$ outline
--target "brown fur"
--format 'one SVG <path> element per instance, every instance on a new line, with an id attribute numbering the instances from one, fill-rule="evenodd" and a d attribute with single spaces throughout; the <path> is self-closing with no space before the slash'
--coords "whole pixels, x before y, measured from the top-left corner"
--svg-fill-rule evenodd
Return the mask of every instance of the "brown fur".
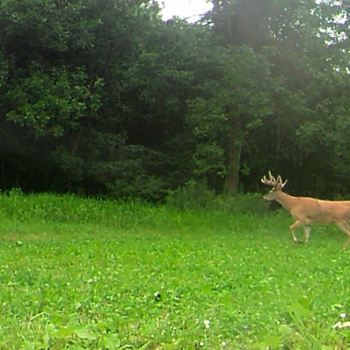
<path id="1" fill-rule="evenodd" d="M 273 188 L 268 194 L 264 196 L 264 199 L 269 200 L 275 200 L 281 204 L 285 209 L 289 211 L 292 216 L 296 221 L 290 227 L 290 231 L 294 242 L 298 242 L 298 241 L 293 231 L 298 227 L 305 226 L 305 242 L 307 242 L 309 237 L 310 229 L 309 225 L 314 224 L 327 224 L 334 223 L 344 232 L 348 235 L 348 238 L 344 245 L 346 249 L 350 242 L 350 231 L 349 227 L 350 211 L 350 201 L 332 201 L 322 200 L 306 197 L 295 197 L 287 194 L 282 191 L 283 188 L 286 183 L 282 183 L 282 179 L 279 175 L 276 180 L 269 171 L 270 179 L 269 181 L 265 176 L 261 181 L 266 185 L 273 186 Z"/>

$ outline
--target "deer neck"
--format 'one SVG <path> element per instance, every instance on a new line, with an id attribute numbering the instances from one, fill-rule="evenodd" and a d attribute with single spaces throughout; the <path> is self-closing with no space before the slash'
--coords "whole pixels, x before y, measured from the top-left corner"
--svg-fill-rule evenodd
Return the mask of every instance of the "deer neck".
<path id="1" fill-rule="evenodd" d="M 276 201 L 280 203 L 283 207 L 289 211 L 291 210 L 297 199 L 297 198 L 287 194 L 281 191 L 278 195 L 276 199 Z"/>

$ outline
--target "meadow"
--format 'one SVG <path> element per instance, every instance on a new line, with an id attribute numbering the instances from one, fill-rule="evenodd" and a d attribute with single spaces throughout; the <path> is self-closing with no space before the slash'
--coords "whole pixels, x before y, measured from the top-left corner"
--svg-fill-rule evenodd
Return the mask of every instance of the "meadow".
<path id="1" fill-rule="evenodd" d="M 342 246 L 347 237 L 338 228 L 331 226 L 313 228 L 308 245 L 293 244 L 288 229 L 293 220 L 283 211 L 249 214 L 240 213 L 232 214 L 219 210 L 179 210 L 166 205 L 156 206 L 137 203 L 82 198 L 70 195 L 23 195 L 16 190 L 0 196 L 0 349 L 71 349 L 137 349 L 141 350 L 182 349 L 348 349 L 350 341 L 349 323 L 350 317 L 349 293 L 350 273 L 350 251 L 343 251 Z"/>

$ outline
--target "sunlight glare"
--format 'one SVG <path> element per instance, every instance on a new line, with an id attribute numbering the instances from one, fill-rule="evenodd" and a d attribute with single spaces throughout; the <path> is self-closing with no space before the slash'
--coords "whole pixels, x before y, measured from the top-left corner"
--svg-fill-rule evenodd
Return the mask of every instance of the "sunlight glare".
<path id="1" fill-rule="evenodd" d="M 198 19 L 197 15 L 199 16 L 207 12 L 212 9 L 212 3 L 208 2 L 204 0 L 158 0 L 160 5 L 163 9 L 162 11 L 163 19 L 166 20 L 170 19 L 175 16 L 185 19 Z"/>

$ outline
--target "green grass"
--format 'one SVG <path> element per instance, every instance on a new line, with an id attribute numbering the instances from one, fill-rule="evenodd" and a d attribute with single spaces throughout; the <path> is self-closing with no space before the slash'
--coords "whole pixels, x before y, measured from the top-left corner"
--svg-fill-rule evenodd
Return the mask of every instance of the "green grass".
<path id="1" fill-rule="evenodd" d="M 0 195 L 0 306 L 0 349 L 204 349 L 349 349 L 350 337 L 347 329 L 335 330 L 331 327 L 340 320 L 340 314 L 350 314 L 349 296 L 350 274 L 350 251 L 343 251 L 342 246 L 347 237 L 335 227 L 314 227 L 308 245 L 294 245 L 287 229 L 293 220 L 284 212 L 265 215 L 229 215 L 219 211 L 200 211 L 193 213 L 169 208 L 65 196 L 45 195 L 25 196 L 13 191 L 10 195 Z"/>

